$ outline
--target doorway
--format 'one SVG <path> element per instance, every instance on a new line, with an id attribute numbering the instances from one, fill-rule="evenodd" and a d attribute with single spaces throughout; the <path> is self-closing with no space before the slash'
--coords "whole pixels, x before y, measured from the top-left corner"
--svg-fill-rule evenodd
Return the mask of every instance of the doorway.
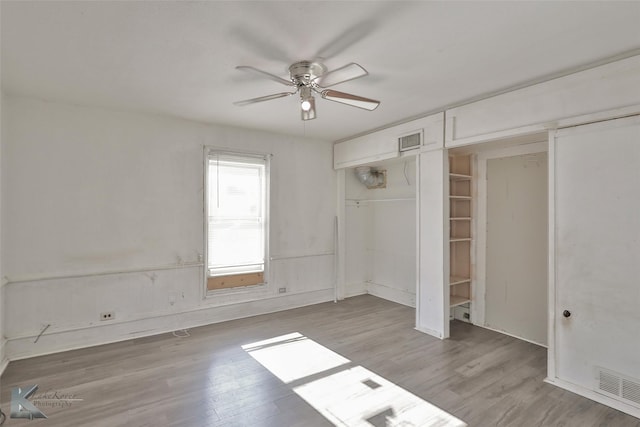
<path id="1" fill-rule="evenodd" d="M 548 318 L 548 159 L 546 143 L 536 143 L 479 154 L 479 200 L 478 278 L 479 304 L 476 324 L 543 346 L 547 346 Z"/>

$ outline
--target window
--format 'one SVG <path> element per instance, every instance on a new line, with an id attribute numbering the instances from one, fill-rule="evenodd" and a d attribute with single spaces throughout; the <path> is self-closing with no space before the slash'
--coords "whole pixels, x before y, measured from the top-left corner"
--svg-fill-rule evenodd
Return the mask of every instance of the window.
<path id="1" fill-rule="evenodd" d="M 266 251 L 267 173 L 268 162 L 266 156 L 256 156 L 214 151 L 210 151 L 207 158 L 207 289 L 211 290 L 255 285 L 264 283 Z"/>

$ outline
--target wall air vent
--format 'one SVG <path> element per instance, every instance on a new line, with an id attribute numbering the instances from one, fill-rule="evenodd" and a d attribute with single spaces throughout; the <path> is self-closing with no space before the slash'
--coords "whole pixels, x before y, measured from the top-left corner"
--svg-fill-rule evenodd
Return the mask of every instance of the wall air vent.
<path id="1" fill-rule="evenodd" d="M 596 367 L 596 391 L 614 398 L 628 404 L 638 407 L 640 407 L 640 380 L 630 378 L 630 377 L 622 375 L 600 367 Z"/>
<path id="2" fill-rule="evenodd" d="M 622 395 L 623 399 L 631 401 L 635 403 L 640 406 L 640 382 L 636 382 L 622 378 Z"/>
<path id="3" fill-rule="evenodd" d="M 400 152 L 418 148 L 422 145 L 422 131 L 418 131 L 411 134 L 405 135 L 398 138 L 399 148 Z"/>

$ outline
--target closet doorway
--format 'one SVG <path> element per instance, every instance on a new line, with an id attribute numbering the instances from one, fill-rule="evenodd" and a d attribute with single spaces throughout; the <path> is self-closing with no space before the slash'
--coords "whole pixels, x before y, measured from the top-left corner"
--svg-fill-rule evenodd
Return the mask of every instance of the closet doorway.
<path id="1" fill-rule="evenodd" d="M 478 157 L 480 177 L 479 198 L 484 201 L 480 211 L 479 237 L 484 243 L 479 245 L 479 263 L 484 271 L 480 273 L 484 297 L 484 306 L 478 323 L 488 328 L 541 345 L 547 346 L 548 304 L 548 158 L 545 144 L 541 143 L 493 152 L 481 153 Z"/>

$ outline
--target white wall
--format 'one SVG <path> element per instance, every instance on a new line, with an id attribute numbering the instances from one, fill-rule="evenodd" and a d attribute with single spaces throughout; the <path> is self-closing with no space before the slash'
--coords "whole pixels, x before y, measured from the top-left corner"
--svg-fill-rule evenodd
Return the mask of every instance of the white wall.
<path id="1" fill-rule="evenodd" d="M 346 296 L 357 294 L 368 293 L 410 306 L 415 306 L 416 282 L 416 167 L 415 156 L 375 164 L 378 168 L 387 170 L 387 186 L 383 189 L 368 189 L 356 179 L 354 169 L 346 169 L 346 283 Z"/>
<path id="2" fill-rule="evenodd" d="M 335 212 L 335 174 L 332 169 L 332 147 L 331 143 L 186 121 L 162 116 L 113 111 L 54 103 L 19 97 L 6 97 L 4 107 L 8 125 L 3 143 L 3 274 L 8 277 L 5 306 L 9 357 L 17 358 L 128 338 L 329 300 L 333 297 L 333 224 Z M 272 153 L 271 172 L 270 250 L 272 258 L 269 285 L 257 292 L 226 292 L 204 300 L 201 260 L 203 249 L 203 150 L 204 146 Z M 116 311 L 115 321 L 98 322 L 99 312 Z M 51 325 L 36 344 L 32 342 L 47 323 Z M 23 301 L 29 301 L 29 316 L 24 316 Z M 276 293 L 280 287 L 288 288 L 285 294 Z"/>
<path id="3" fill-rule="evenodd" d="M 547 152 L 499 158 L 491 158 L 486 161 L 486 195 L 487 199 L 486 232 L 485 326 L 543 345 L 547 345 L 547 313 L 548 205 L 548 175 Z"/>

